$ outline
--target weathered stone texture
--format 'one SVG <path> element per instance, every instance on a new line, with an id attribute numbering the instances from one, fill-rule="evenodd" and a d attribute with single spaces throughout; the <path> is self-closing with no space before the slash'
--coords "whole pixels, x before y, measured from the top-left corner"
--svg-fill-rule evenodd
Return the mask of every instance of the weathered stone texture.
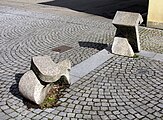
<path id="1" fill-rule="evenodd" d="M 49 90 L 50 86 L 50 84 L 46 86 L 41 84 L 40 82 L 32 70 L 31 70 L 27 72 L 22 76 L 21 80 L 20 78 L 19 86 L 19 90 L 24 97 L 36 103 L 37 104 L 38 104 L 42 103 L 45 98 L 46 95 Z"/>
<path id="2" fill-rule="evenodd" d="M 50 57 L 51 56 L 44 55 L 46 56 L 36 56 L 32 58 L 31 67 L 31 68 L 38 77 L 41 80 L 45 82 L 51 83 L 49 82 L 55 82 L 63 75 L 65 75 L 68 79 L 69 80 L 68 70 L 70 69 L 71 65 L 70 61 L 69 60 L 65 60 L 61 62 L 56 64 L 57 63 L 54 63 Z"/>
<path id="3" fill-rule="evenodd" d="M 135 52 L 139 52 L 140 50 L 140 42 L 139 38 L 138 25 L 142 23 L 143 21 L 143 20 L 142 16 L 138 13 L 127 12 L 117 11 L 117 12 L 112 22 L 115 27 L 116 25 L 117 30 L 117 34 L 121 34 L 122 35 L 128 39 L 129 43 L 134 51 Z"/>
<path id="4" fill-rule="evenodd" d="M 44 100 L 46 96 L 52 85 L 52 83 L 57 81 L 60 80 L 61 77 L 64 76 L 64 81 L 61 81 L 67 84 L 70 84 L 69 77 L 69 72 L 71 65 L 70 61 L 67 59 L 57 64 L 54 63 L 50 57 L 51 56 L 44 55 L 46 56 L 36 56 L 32 58 L 31 65 L 31 70 L 25 73 L 20 80 L 19 85 L 19 90 L 25 98 L 26 98 L 36 103 L 37 104 L 41 104 Z"/>
<path id="5" fill-rule="evenodd" d="M 112 47 L 112 53 L 120 55 L 127 56 L 131 57 L 134 56 L 134 53 L 129 43 L 128 44 L 128 40 L 125 38 L 119 37 L 115 37 L 114 40 Z"/>

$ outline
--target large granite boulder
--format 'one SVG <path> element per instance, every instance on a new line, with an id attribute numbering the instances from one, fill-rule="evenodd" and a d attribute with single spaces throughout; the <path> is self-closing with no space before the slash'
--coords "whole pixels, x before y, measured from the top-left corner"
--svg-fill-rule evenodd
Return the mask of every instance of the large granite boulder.
<path id="1" fill-rule="evenodd" d="M 139 34 L 138 29 L 138 25 L 142 23 L 143 22 L 143 18 L 142 17 L 139 13 L 125 12 L 121 11 L 117 11 L 115 16 L 112 22 L 115 27 L 117 28 L 117 32 L 118 36 L 116 37 L 124 36 L 122 37 L 126 37 L 134 52 L 139 52 L 140 50 Z M 118 35 L 121 34 L 120 36 Z"/>
<path id="2" fill-rule="evenodd" d="M 51 87 L 50 84 L 45 85 L 41 84 L 41 83 L 36 76 L 32 70 L 28 71 L 21 77 L 19 84 L 19 90 L 22 95 L 26 98 L 32 101 L 37 104 L 41 104 L 44 100 Z"/>
<path id="3" fill-rule="evenodd" d="M 113 42 L 112 49 L 112 53 L 125 56 L 132 57 L 134 56 L 134 52 L 133 52 L 132 48 L 128 42 L 127 38 L 117 37 L 115 37 Z"/>
<path id="4" fill-rule="evenodd" d="M 56 82 L 61 76 L 65 76 L 70 84 L 69 77 L 69 71 L 71 67 L 71 64 L 69 60 L 65 60 L 56 64 L 57 63 L 54 63 L 50 57 L 51 56 L 36 56 L 32 58 L 31 65 L 31 70 L 33 70 L 36 75 L 40 80 L 47 83 Z"/>

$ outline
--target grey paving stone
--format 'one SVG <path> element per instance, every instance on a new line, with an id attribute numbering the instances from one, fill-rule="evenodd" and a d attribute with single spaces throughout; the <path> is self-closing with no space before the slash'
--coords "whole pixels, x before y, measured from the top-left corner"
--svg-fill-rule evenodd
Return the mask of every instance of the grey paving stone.
<path id="1" fill-rule="evenodd" d="M 67 116 L 71 118 L 75 117 L 75 113 L 67 113 Z"/>
<path id="2" fill-rule="evenodd" d="M 43 116 L 43 117 L 47 115 L 49 113 L 45 112 L 41 112 L 39 115 Z"/>
<path id="3" fill-rule="evenodd" d="M 10 108 L 6 105 L 0 107 L 3 111 L 4 110 L 8 109 Z"/>
<path id="4" fill-rule="evenodd" d="M 135 118 L 133 115 L 129 114 L 125 116 L 127 117 L 127 118 L 131 120 Z"/>
<path id="5" fill-rule="evenodd" d="M 110 115 L 109 118 L 112 119 L 116 119 L 118 118 L 114 115 Z"/>
<path id="6" fill-rule="evenodd" d="M 75 106 L 75 104 L 71 104 L 71 103 L 66 107 L 72 108 L 72 110 Z"/>
<path id="7" fill-rule="evenodd" d="M 135 116 L 139 119 L 143 118 L 145 116 L 140 115 L 142 114 L 136 113 Z"/>
<path id="8" fill-rule="evenodd" d="M 161 113 L 157 112 L 156 112 L 153 114 L 157 117 L 161 118 L 163 115 Z"/>
<path id="9" fill-rule="evenodd" d="M 52 119 L 56 116 L 52 114 L 49 114 L 45 116 L 49 119 Z"/>
<path id="10" fill-rule="evenodd" d="M 56 116 L 52 119 L 57 120 L 62 120 L 62 117 L 58 116 Z"/>
<path id="11" fill-rule="evenodd" d="M 163 62 L 163 54 L 161 54 L 157 53 L 153 58 L 154 60 L 158 60 Z"/>
<path id="12" fill-rule="evenodd" d="M 86 115 L 86 114 L 82 117 L 85 119 L 91 119 L 92 118 L 91 115 Z"/>
<path id="13" fill-rule="evenodd" d="M 33 112 L 37 114 L 38 114 L 43 111 L 40 109 L 34 109 Z"/>
<path id="14" fill-rule="evenodd" d="M 58 111 L 64 111 L 66 108 L 62 106 L 60 106 L 56 108 Z"/>
<path id="15" fill-rule="evenodd" d="M 6 110 L 5 111 L 6 114 L 9 114 L 15 111 L 11 109 L 8 109 Z"/>
<path id="16" fill-rule="evenodd" d="M 65 112 L 61 112 L 57 115 L 66 117 L 67 113 Z"/>
<path id="17" fill-rule="evenodd" d="M 119 111 L 115 111 L 114 110 L 113 114 L 117 115 L 121 113 Z"/>
<path id="18" fill-rule="evenodd" d="M 31 119 L 37 120 L 42 118 L 42 116 L 38 115 L 35 116 Z"/>
<path id="19" fill-rule="evenodd" d="M 80 114 L 76 114 L 76 118 L 82 118 L 83 116 L 83 114 L 78 113 Z"/>
<path id="20" fill-rule="evenodd" d="M 133 109 L 129 109 L 128 112 L 132 114 L 138 113 Z"/>
<path id="21" fill-rule="evenodd" d="M 158 104 L 157 106 L 162 109 L 163 109 L 163 104 Z"/>
<path id="22" fill-rule="evenodd" d="M 19 113 L 15 112 L 13 112 L 8 115 L 12 117 L 13 117 L 13 118 L 19 115 Z"/>
<path id="23" fill-rule="evenodd" d="M 84 106 L 83 109 L 86 110 L 91 110 L 91 106 Z"/>
<path id="24" fill-rule="evenodd" d="M 42 120 L 48 120 L 48 118 L 44 117 L 43 116 Z"/>
<path id="25" fill-rule="evenodd" d="M 21 120 L 32 120 L 30 118 L 26 117 Z M 43 119 L 42 118 L 42 120 L 43 120 Z M 44 120 L 45 120 L 45 119 L 44 118 Z"/>
<path id="26" fill-rule="evenodd" d="M 82 110 L 83 106 L 81 105 L 77 105 L 76 104 L 75 109 Z"/>
<path id="27" fill-rule="evenodd" d="M 25 118 L 24 116 L 20 115 L 19 115 L 13 119 L 17 120 L 21 120 Z"/>
<path id="28" fill-rule="evenodd" d="M 67 117 L 63 117 L 62 120 L 69 120 L 71 119 Z"/>
<path id="29" fill-rule="evenodd" d="M 31 118 L 35 116 L 36 114 L 31 112 L 26 115 L 28 118 Z"/>
<path id="30" fill-rule="evenodd" d="M 146 116 L 150 119 L 155 119 L 155 116 L 151 114 L 149 114 Z"/>
<path id="31" fill-rule="evenodd" d="M 55 110 L 53 109 L 55 108 L 46 108 L 44 111 L 49 113 Z"/>
<path id="32" fill-rule="evenodd" d="M 79 120 L 76 118 L 71 118 L 71 120 Z"/>
<path id="33" fill-rule="evenodd" d="M 150 120 L 150 119 L 146 117 L 141 120 Z"/>
<path id="34" fill-rule="evenodd" d="M 65 111 L 70 113 L 74 110 L 72 108 L 66 108 Z"/>
<path id="35" fill-rule="evenodd" d="M 89 111 L 87 110 L 82 110 L 82 112 L 80 113 L 85 114 L 89 114 Z"/>
<path id="36" fill-rule="evenodd" d="M 149 113 L 145 111 L 141 111 L 140 114 L 144 116 L 148 114 Z"/>

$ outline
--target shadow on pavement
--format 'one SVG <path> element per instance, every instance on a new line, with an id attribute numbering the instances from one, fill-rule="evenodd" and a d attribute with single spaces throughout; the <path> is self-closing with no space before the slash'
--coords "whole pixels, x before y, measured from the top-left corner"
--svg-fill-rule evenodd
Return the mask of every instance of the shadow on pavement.
<path id="1" fill-rule="evenodd" d="M 148 8 L 148 0 L 52 0 L 52 1 L 40 3 L 41 4 L 55 6 L 63 7 L 78 11 L 87 13 L 102 16 L 110 19 L 114 19 L 113 18 L 117 10 L 124 11 L 132 12 L 136 12 L 142 14 L 142 15 L 145 21 L 146 20 Z"/>
<path id="2" fill-rule="evenodd" d="M 78 42 L 80 47 L 94 48 L 95 49 L 100 50 L 107 49 L 110 53 L 111 51 L 111 45 L 99 43 L 89 42 L 84 42 L 80 41 Z"/>
<path id="3" fill-rule="evenodd" d="M 15 75 L 15 79 L 16 83 L 14 85 L 13 83 L 11 87 L 10 88 L 10 92 L 15 96 L 20 99 L 22 99 L 22 97 L 19 91 L 18 85 L 20 80 L 20 78 L 24 75 L 21 73 L 16 73 Z"/>

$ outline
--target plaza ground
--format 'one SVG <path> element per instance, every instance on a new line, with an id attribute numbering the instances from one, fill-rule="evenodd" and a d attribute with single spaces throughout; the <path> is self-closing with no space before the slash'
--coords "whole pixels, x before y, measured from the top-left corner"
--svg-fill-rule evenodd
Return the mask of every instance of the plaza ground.
<path id="1" fill-rule="evenodd" d="M 58 62 L 68 58 L 71 62 L 73 67 L 95 55 L 107 46 L 112 44 L 116 29 L 112 24 L 112 19 L 110 19 L 85 12 L 74 11 L 73 9 L 57 6 L 51 6 L 40 4 L 34 4 L 30 2 L 10 2 L 2 0 L 0 4 L 0 119 L 5 120 L 24 120 L 37 119 L 47 120 L 45 119 L 64 120 L 88 119 L 93 120 L 100 119 L 104 120 L 113 119 L 136 119 L 151 120 L 155 119 L 159 120 L 163 119 L 163 55 L 163 31 L 158 29 L 154 29 L 143 27 L 139 27 L 140 39 L 142 54 L 137 58 L 131 58 L 115 55 L 90 72 L 65 90 L 64 95 L 60 100 L 60 106 L 42 110 L 34 106 L 29 105 L 27 101 L 23 99 L 18 89 L 18 84 L 21 77 L 26 71 L 30 70 L 30 62 L 32 56 L 41 55 L 50 55 L 54 62 Z M 73 48 L 62 53 L 57 54 L 51 49 L 63 45 L 72 47 Z"/>

